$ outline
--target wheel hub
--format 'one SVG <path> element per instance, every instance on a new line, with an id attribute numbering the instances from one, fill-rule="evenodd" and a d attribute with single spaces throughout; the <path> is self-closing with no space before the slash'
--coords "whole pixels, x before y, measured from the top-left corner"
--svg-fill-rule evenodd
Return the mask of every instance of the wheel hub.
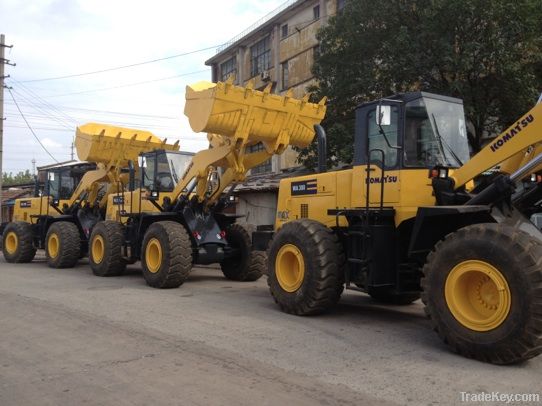
<path id="1" fill-rule="evenodd" d="M 15 232 L 12 231 L 7 234 L 5 241 L 5 247 L 6 251 L 10 254 L 14 254 L 16 251 L 18 247 L 18 238 Z"/>
<path id="2" fill-rule="evenodd" d="M 482 332 L 492 330 L 500 326 L 506 319 L 510 311 L 511 303 L 511 291 L 503 274 L 490 264 L 484 261 L 474 260 L 468 260 L 460 263 L 454 267 L 447 277 L 445 287 L 445 297 L 449 310 L 457 321 L 469 329 Z"/>
<path id="3" fill-rule="evenodd" d="M 291 293 L 297 291 L 301 286 L 303 282 L 305 274 L 305 265 L 303 255 L 299 249 L 299 248 L 292 244 L 286 244 L 282 246 L 277 254 L 275 265 L 275 271 L 278 282 L 282 289 Z"/>
<path id="4" fill-rule="evenodd" d="M 104 239 L 101 235 L 97 235 L 92 242 L 92 258 L 94 262 L 98 264 L 101 263 L 104 257 L 105 247 Z"/>
<path id="5" fill-rule="evenodd" d="M 495 283 L 486 275 L 486 276 L 481 277 L 479 282 L 476 288 L 476 293 L 478 302 L 487 309 L 492 310 L 497 310 L 499 303 L 499 292 Z"/>
<path id="6" fill-rule="evenodd" d="M 145 257 L 146 263 L 148 270 L 152 273 L 156 273 L 159 271 L 162 264 L 162 248 L 160 242 L 157 238 L 151 238 L 147 244 L 145 252 Z"/>
<path id="7" fill-rule="evenodd" d="M 51 258 L 55 258 L 58 257 L 60 244 L 58 235 L 55 233 L 51 233 L 49 237 L 47 246 L 49 255 Z"/>

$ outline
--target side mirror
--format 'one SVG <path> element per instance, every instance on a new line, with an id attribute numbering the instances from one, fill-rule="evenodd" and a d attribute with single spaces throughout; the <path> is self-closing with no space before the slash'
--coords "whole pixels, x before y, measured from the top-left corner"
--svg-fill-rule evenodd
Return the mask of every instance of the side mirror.
<path id="1" fill-rule="evenodd" d="M 391 123 L 391 106 L 387 105 L 378 105 L 376 109 L 376 124 L 379 126 L 389 126 Z"/>

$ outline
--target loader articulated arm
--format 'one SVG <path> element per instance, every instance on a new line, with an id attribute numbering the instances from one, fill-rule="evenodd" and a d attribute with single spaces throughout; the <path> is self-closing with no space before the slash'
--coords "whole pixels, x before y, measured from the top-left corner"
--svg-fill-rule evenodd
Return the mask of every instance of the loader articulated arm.
<path id="1" fill-rule="evenodd" d="M 319 124 L 324 117 L 326 109 L 324 98 L 317 104 L 309 102 L 309 94 L 301 99 L 295 99 L 289 91 L 284 97 L 271 93 L 271 84 L 262 91 L 254 90 L 252 81 L 246 87 L 234 86 L 232 80 L 217 83 L 201 82 L 187 87 L 186 96 L 185 114 L 188 118 L 192 129 L 196 132 L 207 132 L 210 148 L 197 153 L 173 191 L 174 200 L 194 192 L 199 202 L 204 202 L 209 205 L 217 201 L 224 189 L 232 183 L 243 181 L 248 170 L 264 162 L 275 154 L 281 154 L 290 145 L 306 148 L 314 139 L 314 125 Z M 219 186 L 208 197 L 210 174 L 221 169 Z M 263 150 L 251 153 L 246 151 L 246 147 L 262 142 Z M 192 183 L 191 191 L 186 189 Z"/>
<path id="2" fill-rule="evenodd" d="M 501 163 L 503 164 L 501 169 L 508 173 L 515 172 L 518 168 L 523 166 L 542 152 L 542 148 L 538 144 L 542 142 L 542 104 L 537 104 L 514 124 L 503 132 L 459 169 L 455 170 L 451 176 L 454 181 L 455 189 L 459 188 L 483 172 Z"/>
<path id="3" fill-rule="evenodd" d="M 125 174 L 121 174 L 121 169 L 127 167 L 130 160 L 137 169 L 138 161 L 138 156 L 142 153 L 156 149 L 173 150 L 179 150 L 178 143 L 172 144 L 167 144 L 167 140 L 162 140 L 151 133 L 147 131 L 138 130 L 94 123 L 88 123 L 77 128 L 75 145 L 79 159 L 97 163 L 97 169 L 86 173 L 83 177 L 67 204 L 69 208 L 79 200 L 84 200 L 90 205 L 97 203 L 101 209 L 106 204 L 108 195 L 117 192 L 122 192 L 122 184 L 126 184 Z M 106 191 L 104 196 L 98 196 L 101 189 L 100 183 L 107 183 Z"/>

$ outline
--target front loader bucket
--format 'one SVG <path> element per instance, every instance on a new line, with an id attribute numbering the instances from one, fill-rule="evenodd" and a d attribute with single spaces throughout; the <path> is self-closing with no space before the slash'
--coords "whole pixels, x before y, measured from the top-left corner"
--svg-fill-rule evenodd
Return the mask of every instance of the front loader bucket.
<path id="1" fill-rule="evenodd" d="M 224 82 L 212 83 L 203 81 L 187 87 L 186 92 L 186 101 L 184 113 L 188 118 L 192 129 L 196 132 L 207 132 L 233 138 L 236 144 L 240 141 L 244 144 L 262 141 L 267 145 L 269 150 L 278 151 L 289 145 L 300 147 L 306 147 L 311 143 L 314 137 L 314 125 L 319 124 L 324 117 L 326 109 L 323 100 L 318 104 L 308 102 L 308 95 L 301 100 L 293 98 L 289 94 L 282 96 L 270 93 L 270 86 L 263 91 L 253 90 L 250 84 L 246 87 L 235 86 L 230 82 Z"/>
<path id="2" fill-rule="evenodd" d="M 112 162 L 116 162 L 118 166 L 127 166 L 129 160 L 136 162 L 138 157 L 142 153 L 156 149 L 179 150 L 178 142 L 174 144 L 169 144 L 147 131 L 131 129 L 96 123 L 88 123 L 77 128 L 76 134 L 75 145 L 79 159 L 85 161 L 108 164 Z"/>

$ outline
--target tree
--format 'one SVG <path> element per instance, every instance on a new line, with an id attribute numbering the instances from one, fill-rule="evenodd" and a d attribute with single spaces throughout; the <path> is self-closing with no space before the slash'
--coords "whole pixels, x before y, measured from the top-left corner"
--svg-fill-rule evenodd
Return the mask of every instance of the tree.
<path id="1" fill-rule="evenodd" d="M 6 172 L 3 173 L 3 186 L 11 186 L 24 184 L 33 183 L 34 181 L 34 177 L 29 170 L 24 171 L 20 171 L 15 175 L 11 172 L 8 173 Z"/>
<path id="2" fill-rule="evenodd" d="M 328 145 L 331 164 L 340 162 L 349 163 L 352 158 L 355 107 L 362 102 L 376 99 L 399 92 L 421 90 L 463 98 L 469 131 L 469 141 L 474 152 L 480 149 L 482 135 L 499 133 L 533 106 L 542 87 L 542 8 L 539 0 L 520 0 L 513 2 L 506 0 L 358 0 L 346 2 L 346 7 L 319 32 L 320 52 L 312 70 L 319 85 L 313 89 L 318 97 L 327 96 L 329 100 L 325 125 L 328 132 Z M 315 145 L 301 151 L 300 160 L 309 165 L 313 165 Z"/>

